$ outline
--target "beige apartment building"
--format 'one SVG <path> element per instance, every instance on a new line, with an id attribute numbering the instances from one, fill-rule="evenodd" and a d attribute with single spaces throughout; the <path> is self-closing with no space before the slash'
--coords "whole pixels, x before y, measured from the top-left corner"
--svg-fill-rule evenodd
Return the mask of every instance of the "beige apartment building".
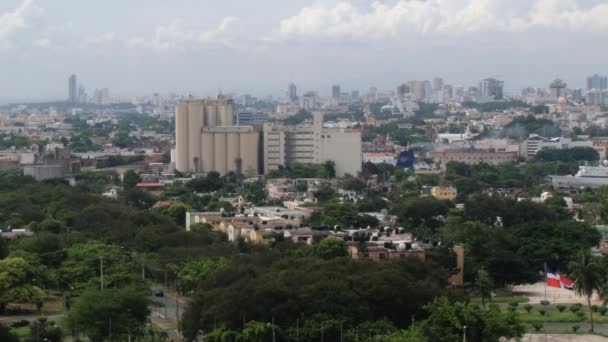
<path id="1" fill-rule="evenodd" d="M 220 96 L 216 99 L 191 99 L 180 101 L 176 109 L 176 139 L 175 158 L 176 170 L 184 172 L 206 173 L 204 172 L 216 171 L 222 174 L 230 172 L 259 174 L 260 146 L 260 129 L 250 126 L 234 126 L 234 105 L 232 100 Z"/>
<path id="2" fill-rule="evenodd" d="M 445 166 L 448 162 L 453 161 L 470 165 L 474 165 L 483 163 L 491 165 L 497 165 L 505 163 L 516 163 L 519 157 L 519 152 L 498 152 L 491 150 L 472 150 L 455 150 L 433 151 L 431 153 L 431 157 L 435 163 Z"/>
<path id="3" fill-rule="evenodd" d="M 354 175 L 361 171 L 362 160 L 361 133 L 352 129 L 336 128 L 323 128 L 323 114 L 318 112 L 314 114 L 312 126 L 295 126 L 289 127 L 270 124 L 264 125 L 263 149 L 264 153 L 264 171 L 267 172 L 278 169 L 279 165 L 286 165 L 294 162 L 319 164 L 330 160 L 335 162 L 337 176 L 342 177 L 346 173 Z"/>

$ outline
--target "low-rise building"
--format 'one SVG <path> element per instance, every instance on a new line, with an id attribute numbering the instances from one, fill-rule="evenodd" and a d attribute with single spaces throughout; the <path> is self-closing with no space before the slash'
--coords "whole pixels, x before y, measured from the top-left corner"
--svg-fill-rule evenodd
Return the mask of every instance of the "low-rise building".
<path id="1" fill-rule="evenodd" d="M 494 150 L 485 150 L 468 149 L 464 150 L 455 150 L 431 151 L 431 157 L 436 164 L 440 164 L 443 166 L 452 161 L 471 165 L 475 165 L 483 163 L 491 165 L 497 165 L 507 163 L 512 163 L 517 162 L 519 155 L 517 152 L 498 152 Z"/>
<path id="2" fill-rule="evenodd" d="M 431 188 L 431 195 L 436 198 L 442 200 L 455 200 L 457 197 L 457 189 L 454 187 L 435 186 Z"/>

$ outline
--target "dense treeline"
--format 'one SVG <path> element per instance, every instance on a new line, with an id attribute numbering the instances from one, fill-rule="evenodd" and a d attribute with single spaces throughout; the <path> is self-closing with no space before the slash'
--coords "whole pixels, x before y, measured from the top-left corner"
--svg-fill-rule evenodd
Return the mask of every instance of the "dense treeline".
<path id="1" fill-rule="evenodd" d="M 562 162 L 566 163 L 583 161 L 596 162 L 599 160 L 599 154 L 594 148 L 588 147 L 572 147 L 574 148 L 560 149 L 543 149 L 539 151 L 536 155 L 534 159 L 538 161 L 551 162 Z"/>
<path id="2" fill-rule="evenodd" d="M 422 306 L 436 297 L 446 293 L 447 272 L 429 263 L 422 263 L 417 259 L 380 263 L 368 261 L 354 261 L 347 257 L 338 257 L 327 260 L 314 256 L 306 256 L 304 252 L 289 254 L 274 251 L 240 258 L 236 263 L 219 271 L 208 281 L 201 283 L 198 291 L 184 318 L 184 329 L 191 334 L 197 329 L 212 330 L 217 322 L 221 322 L 225 328 L 236 329 L 243 326 L 243 320 L 265 322 L 275 321 L 278 326 L 295 328 L 297 319 L 304 321 L 317 315 L 325 315 L 324 320 L 340 320 L 351 325 L 356 325 L 386 319 L 397 326 L 407 326 L 411 319 L 411 315 L 423 316 Z"/>

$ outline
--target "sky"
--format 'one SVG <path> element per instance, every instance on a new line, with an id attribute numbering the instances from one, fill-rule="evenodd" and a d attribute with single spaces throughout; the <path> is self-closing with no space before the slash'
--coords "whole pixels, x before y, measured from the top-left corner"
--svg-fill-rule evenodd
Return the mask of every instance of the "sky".
<path id="1" fill-rule="evenodd" d="M 172 92 L 205 96 L 216 95 L 219 89 L 226 93 L 249 93 L 257 96 L 284 95 L 289 82 L 297 83 L 298 91 L 316 90 L 322 95 L 330 93 L 332 84 L 340 84 L 343 91 L 358 90 L 365 92 L 372 85 L 382 90 L 389 90 L 408 80 L 442 77 L 452 85 L 471 85 L 486 77 L 496 77 L 505 81 L 505 89 L 513 91 L 527 86 L 544 87 L 555 77 L 563 78 L 571 87 L 583 87 L 586 76 L 596 73 L 608 74 L 608 0 L 286 0 L 102 0 L 0 0 L 0 101 L 61 100 L 67 98 L 67 77 L 74 72 L 90 93 L 96 88 L 110 88 L 113 96 L 130 96 Z"/>

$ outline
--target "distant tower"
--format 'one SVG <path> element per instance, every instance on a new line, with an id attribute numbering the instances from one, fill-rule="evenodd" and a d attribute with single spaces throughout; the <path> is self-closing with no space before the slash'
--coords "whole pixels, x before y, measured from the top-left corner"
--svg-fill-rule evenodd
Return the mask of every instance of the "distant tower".
<path id="1" fill-rule="evenodd" d="M 332 98 L 337 101 L 341 100 L 340 99 L 341 90 L 339 85 L 333 85 L 332 88 Z"/>
<path id="2" fill-rule="evenodd" d="M 479 87 L 480 95 L 485 98 L 492 98 L 495 100 L 502 100 L 503 96 L 504 82 L 493 78 L 487 78 L 480 81 Z"/>
<path id="3" fill-rule="evenodd" d="M 77 77 L 74 73 L 69 77 L 68 84 L 68 94 L 69 94 L 68 98 L 69 102 L 74 103 L 76 103 L 78 100 L 77 78 Z"/>
<path id="4" fill-rule="evenodd" d="M 566 96 L 566 90 L 567 84 L 563 81 L 560 79 L 555 79 L 555 80 L 551 82 L 549 86 L 550 90 L 551 97 L 555 98 L 559 98 L 565 96 Z"/>
<path id="5" fill-rule="evenodd" d="M 297 89 L 296 85 L 294 83 L 290 83 L 288 87 L 288 97 L 290 102 L 294 103 L 298 102 Z"/>

